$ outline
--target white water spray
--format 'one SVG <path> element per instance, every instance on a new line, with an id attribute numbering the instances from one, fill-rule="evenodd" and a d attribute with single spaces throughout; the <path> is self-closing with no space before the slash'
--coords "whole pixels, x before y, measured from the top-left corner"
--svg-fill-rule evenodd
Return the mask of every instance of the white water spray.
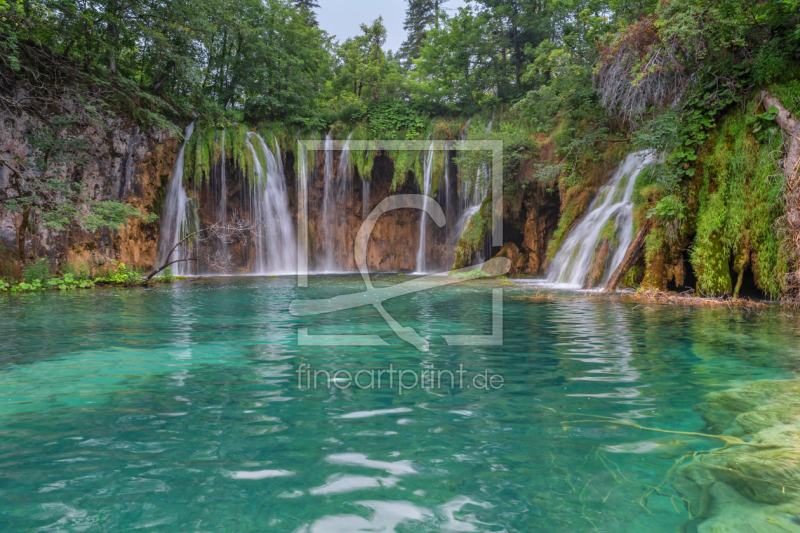
<path id="1" fill-rule="evenodd" d="M 432 184 L 434 145 L 433 139 L 425 156 L 423 164 L 423 193 L 424 197 L 423 204 L 423 210 L 421 214 L 420 225 L 419 247 L 416 258 L 416 272 L 421 273 L 426 272 L 426 240 L 427 218 L 427 210 L 430 199 Z"/>
<path id="2" fill-rule="evenodd" d="M 607 184 L 600 189 L 597 196 L 590 205 L 587 213 L 577 226 L 572 230 L 564 241 L 548 269 L 547 280 L 579 288 L 583 285 L 590 270 L 601 235 L 608 221 L 614 216 L 616 241 L 613 254 L 609 254 L 601 285 L 605 285 L 609 277 L 622 261 L 632 238 L 633 226 L 633 205 L 631 198 L 636 180 L 641 171 L 656 159 L 650 152 L 636 152 L 627 156 L 617 169 Z"/>
<path id="3" fill-rule="evenodd" d="M 193 253 L 197 254 L 197 236 L 189 239 L 170 254 L 173 247 L 188 235 L 199 229 L 199 223 L 196 204 L 194 200 L 189 198 L 183 185 L 184 156 L 186 147 L 193 132 L 194 121 L 186 129 L 184 134 L 185 140 L 178 154 L 172 176 L 169 182 L 163 210 L 158 253 L 158 264 L 162 265 L 175 261 L 173 268 L 175 274 L 183 276 L 192 274 L 196 272 L 196 262 L 190 260 Z"/>
<path id="4" fill-rule="evenodd" d="M 247 143 L 253 153 L 254 165 L 254 181 L 251 185 L 251 211 L 254 223 L 259 227 L 252 273 L 267 275 L 290 274 L 295 272 L 297 244 L 291 215 L 288 208 L 288 196 L 285 177 L 278 142 L 275 138 L 275 153 L 271 151 L 262 137 L 255 133 L 248 133 Z M 262 167 L 252 141 L 253 137 L 257 139 L 257 143 L 262 151 L 266 165 Z"/>

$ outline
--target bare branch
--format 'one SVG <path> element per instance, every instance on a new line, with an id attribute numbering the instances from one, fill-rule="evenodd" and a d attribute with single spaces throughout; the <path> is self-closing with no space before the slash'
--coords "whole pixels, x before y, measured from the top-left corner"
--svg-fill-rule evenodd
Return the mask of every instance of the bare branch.
<path id="1" fill-rule="evenodd" d="M 251 222 L 241 217 L 235 210 L 227 220 L 216 222 L 204 228 L 191 232 L 185 236 L 174 245 L 164 260 L 164 264 L 156 268 L 145 280 L 145 285 L 155 276 L 169 266 L 182 261 L 197 261 L 198 257 L 188 258 L 183 258 L 171 261 L 170 258 L 177 249 L 190 243 L 194 240 L 197 243 L 217 240 L 225 244 L 231 244 L 235 242 L 245 242 L 254 235 L 258 235 L 258 225 Z M 233 255 L 229 253 L 224 254 L 218 251 L 213 254 L 206 253 L 204 258 L 208 266 L 215 270 L 224 271 L 233 263 Z"/>

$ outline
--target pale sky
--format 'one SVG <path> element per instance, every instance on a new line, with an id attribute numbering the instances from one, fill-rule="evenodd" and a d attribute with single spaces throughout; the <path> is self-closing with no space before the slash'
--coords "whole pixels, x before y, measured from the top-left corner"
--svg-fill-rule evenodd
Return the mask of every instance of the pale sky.
<path id="1" fill-rule="evenodd" d="M 348 38 L 361 34 L 360 23 L 370 23 L 381 15 L 387 30 L 387 36 L 385 49 L 397 52 L 406 36 L 403 24 L 407 4 L 405 0 L 317 0 L 320 7 L 317 11 L 317 18 L 321 28 L 337 38 L 341 42 Z M 442 7 L 451 15 L 457 8 L 466 6 L 466 2 L 462 0 L 450 0 Z"/>

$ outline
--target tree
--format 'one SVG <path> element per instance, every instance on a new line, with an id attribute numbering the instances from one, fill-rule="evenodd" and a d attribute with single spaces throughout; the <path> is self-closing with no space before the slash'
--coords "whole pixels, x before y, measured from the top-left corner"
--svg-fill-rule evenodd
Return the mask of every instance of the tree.
<path id="1" fill-rule="evenodd" d="M 397 95 L 402 81 L 402 75 L 399 63 L 393 55 L 382 50 L 386 39 L 386 30 L 383 24 L 383 20 L 381 16 L 369 25 L 361 24 L 362 35 L 347 39 L 343 44 L 333 47 L 337 60 L 333 78 L 327 87 L 326 98 L 338 106 L 348 105 L 369 100 L 376 103 L 383 97 L 389 95 Z"/>
<path id="2" fill-rule="evenodd" d="M 491 67 L 492 46 L 484 38 L 487 20 L 485 16 L 475 16 L 470 8 L 463 8 L 453 16 L 442 15 L 441 20 L 441 30 L 430 30 L 427 41 L 420 52 L 420 57 L 414 61 L 414 69 L 410 71 L 408 83 L 413 99 L 432 112 L 443 111 L 455 111 L 479 104 L 492 96 L 495 81 Z"/>
<path id="3" fill-rule="evenodd" d="M 306 23 L 314 26 L 318 26 L 318 23 L 314 9 L 319 9 L 320 6 L 316 0 L 294 0 L 294 4 L 300 11 L 306 15 Z"/>
<path id="4" fill-rule="evenodd" d="M 418 58 L 421 49 L 427 37 L 427 31 L 432 28 L 438 30 L 440 26 L 440 6 L 450 0 L 407 0 L 408 4 L 406 11 L 406 17 L 404 23 L 404 28 L 408 35 L 401 47 L 399 53 L 400 56 L 406 59 L 407 66 L 411 64 L 414 59 Z"/>

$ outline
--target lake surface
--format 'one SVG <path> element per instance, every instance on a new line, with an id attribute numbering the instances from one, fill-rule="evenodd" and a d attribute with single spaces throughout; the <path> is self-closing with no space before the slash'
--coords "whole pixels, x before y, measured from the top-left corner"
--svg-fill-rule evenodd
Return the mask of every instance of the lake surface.
<path id="1" fill-rule="evenodd" d="M 704 395 L 748 380 L 793 378 L 798 359 L 798 320 L 776 306 L 758 313 L 646 305 L 574 293 L 556 293 L 553 299 L 523 299 L 540 291 L 522 283 L 511 286 L 488 280 L 461 283 L 388 300 L 384 307 L 401 325 L 413 327 L 431 342 L 429 351 L 420 351 L 397 337 L 372 306 L 312 317 L 293 317 L 288 310 L 292 300 L 322 298 L 365 290 L 357 276 L 311 276 L 308 288 L 298 288 L 294 278 L 217 278 L 142 289 L 53 292 L 0 297 L 0 531 L 224 531 L 351 532 L 356 531 L 673 532 L 689 518 L 682 502 L 666 495 L 642 496 L 665 480 L 678 455 L 721 446 L 714 439 L 650 432 L 624 423 L 683 432 L 710 432 L 696 410 Z M 492 333 L 492 289 L 503 287 L 504 338 L 501 346 L 448 346 L 440 335 Z M 388 346 L 298 346 L 298 326 L 313 334 L 380 334 Z M 407 372 L 403 391 L 383 373 L 380 387 L 367 388 L 369 373 L 361 373 L 360 386 L 345 387 L 346 375 L 391 368 Z M 464 378 L 410 388 L 412 372 L 462 369 Z M 297 369 L 338 373 L 331 388 L 320 372 L 316 389 Z M 406 281 L 411 277 L 375 276 L 376 287 Z M 478 375 L 502 377 L 502 387 L 484 386 Z"/>

